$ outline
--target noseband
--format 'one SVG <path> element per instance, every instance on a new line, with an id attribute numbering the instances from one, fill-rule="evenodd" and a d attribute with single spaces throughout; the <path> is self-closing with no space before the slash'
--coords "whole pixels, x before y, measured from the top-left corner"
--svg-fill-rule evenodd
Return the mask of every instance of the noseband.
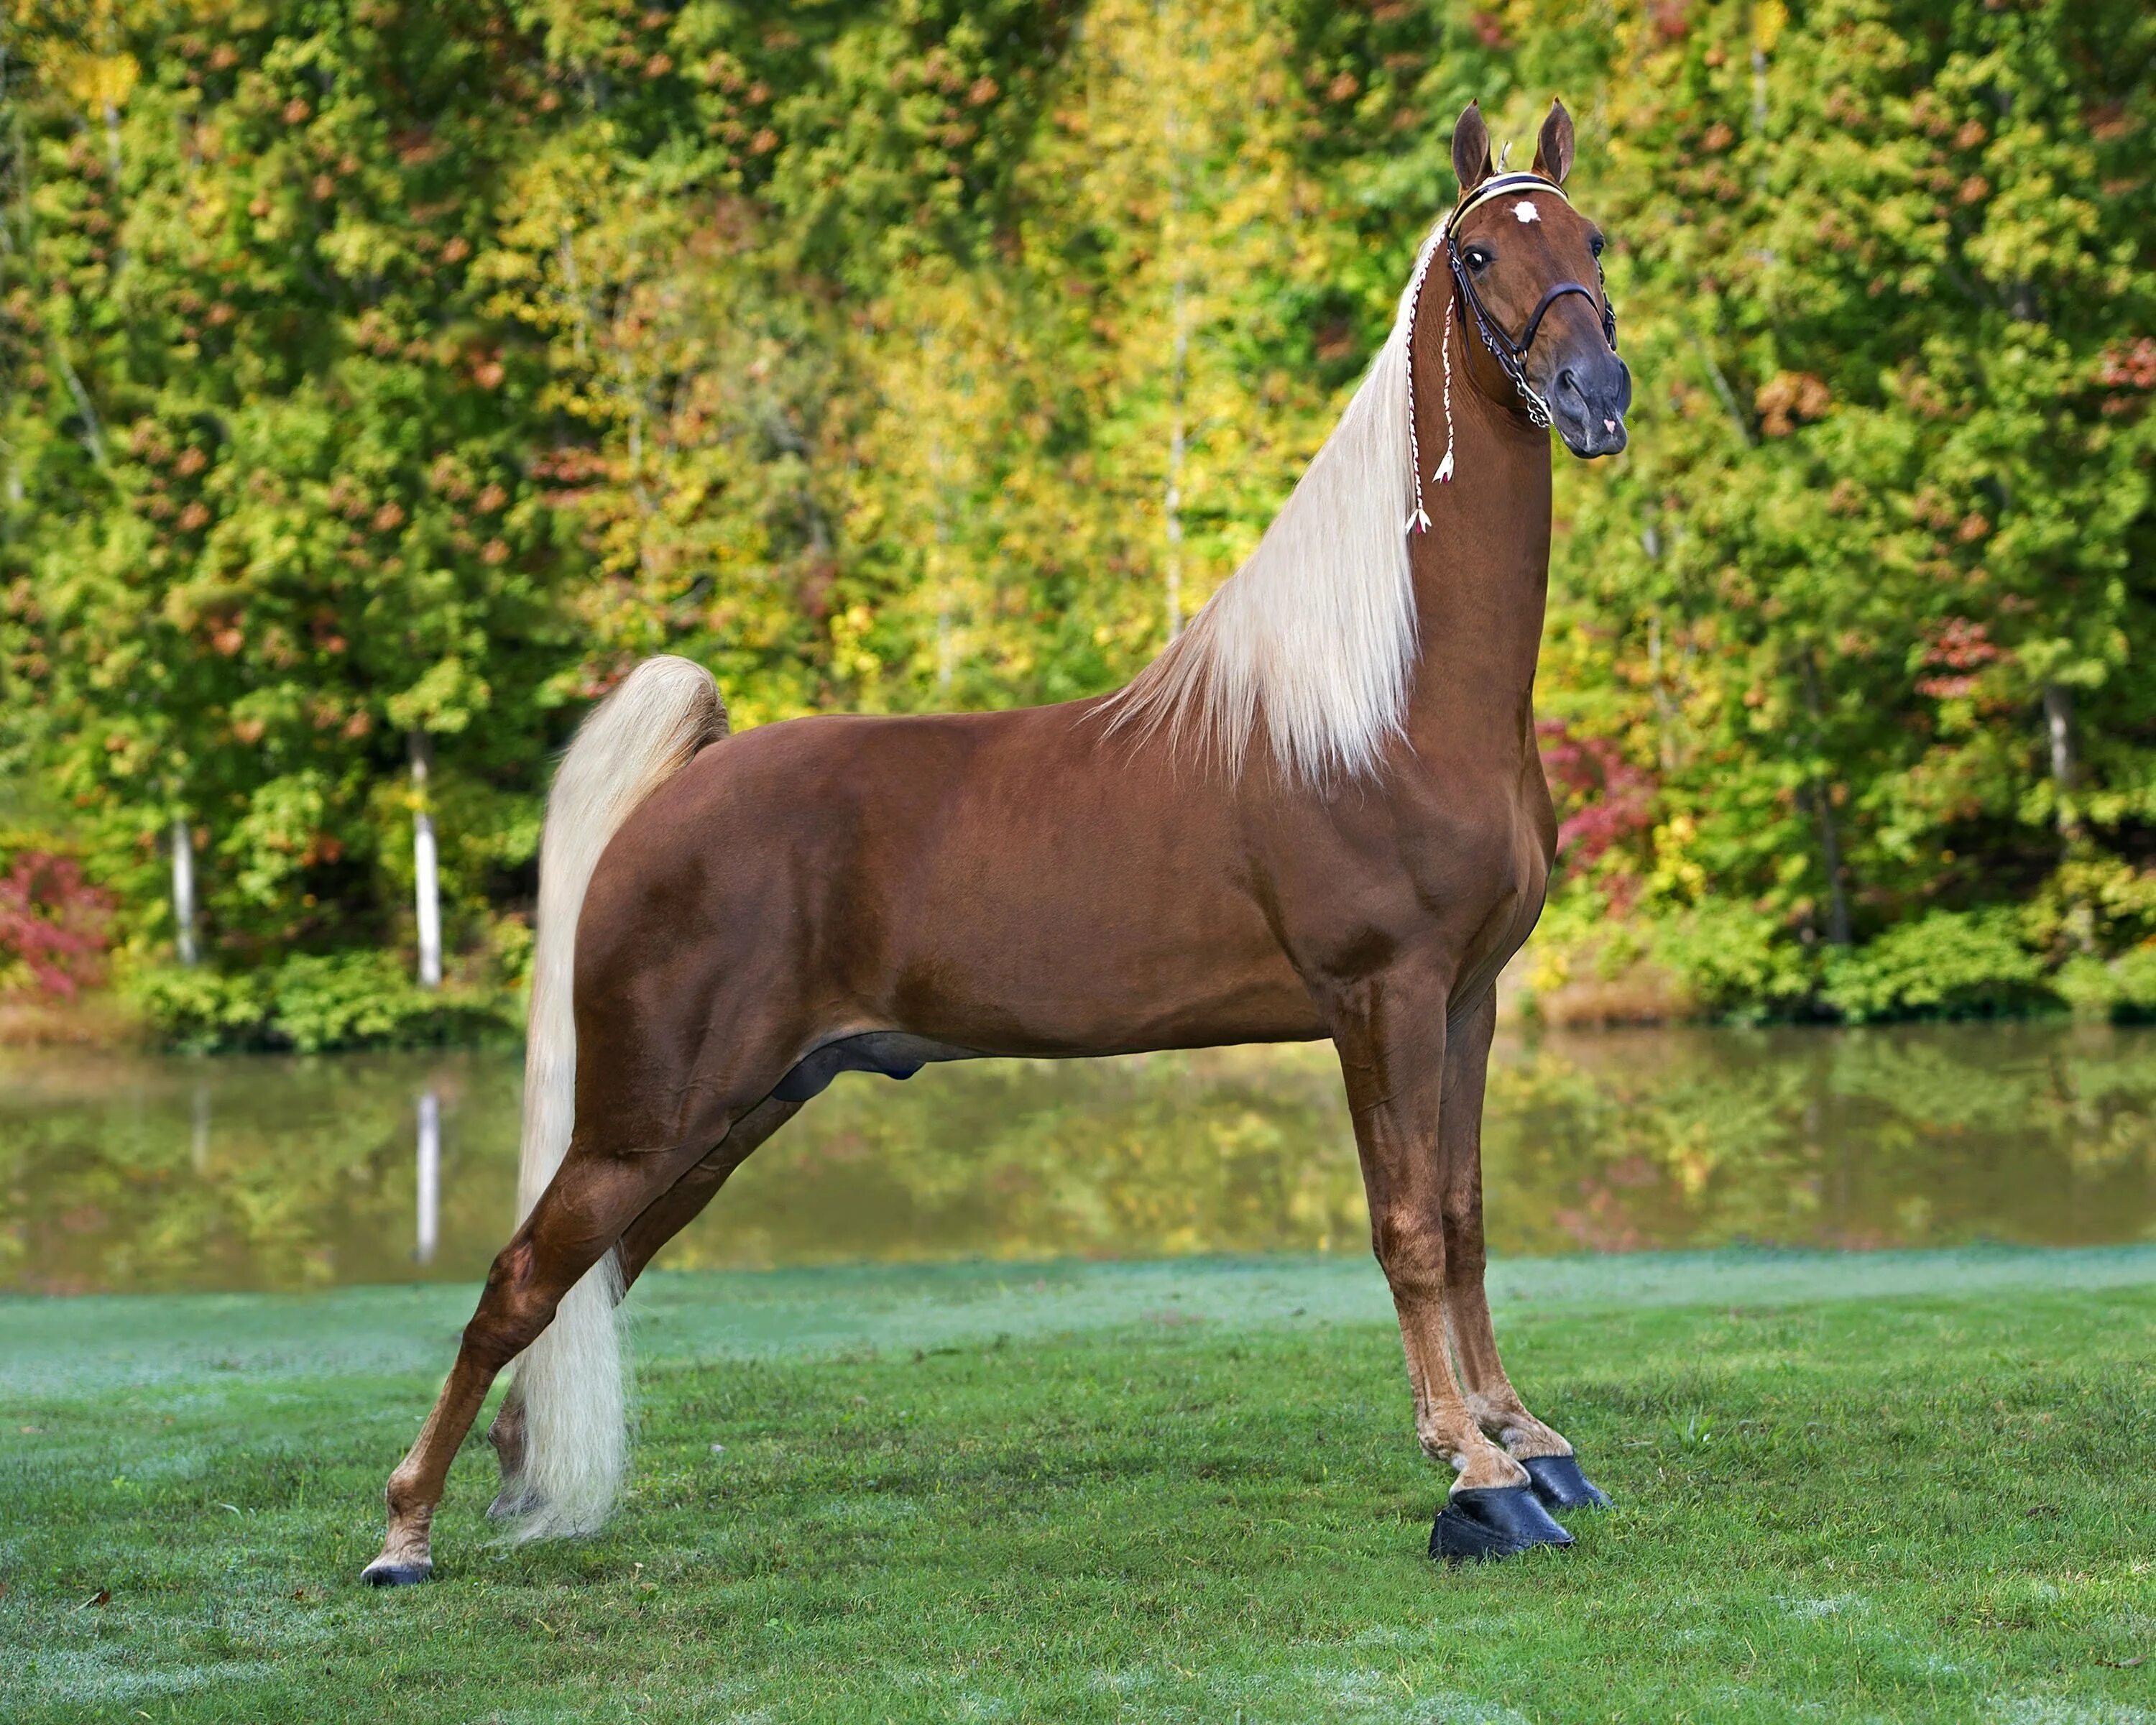
<path id="1" fill-rule="evenodd" d="M 1598 258 L 1595 289 L 1570 280 L 1553 285 L 1543 295 L 1517 341 L 1492 318 L 1476 287 L 1456 241 L 1459 225 L 1466 215 L 1487 201 L 1512 191 L 1533 191 L 1565 196 L 1555 182 L 1532 173 L 1494 176 L 1460 204 L 1446 223 L 1445 243 L 1449 265 L 1456 286 L 1455 304 L 1464 329 L 1471 313 L 1477 334 L 1519 392 L 1532 424 L 1544 429 L 1553 422 L 1549 404 L 1528 381 L 1525 362 L 1546 313 L 1558 300 L 1574 294 L 1586 298 L 1599 310 L 1603 332 L 1611 352 L 1617 352 L 1616 326 Z"/>

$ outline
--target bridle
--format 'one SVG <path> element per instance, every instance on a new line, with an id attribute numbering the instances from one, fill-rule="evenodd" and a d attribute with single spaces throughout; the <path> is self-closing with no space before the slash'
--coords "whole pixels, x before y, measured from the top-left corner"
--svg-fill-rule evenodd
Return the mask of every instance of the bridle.
<path id="1" fill-rule="evenodd" d="M 1445 224 L 1445 248 L 1456 289 L 1455 306 L 1465 330 L 1471 312 L 1479 336 L 1522 397 L 1531 421 L 1538 428 L 1548 428 L 1553 421 L 1549 404 L 1527 377 L 1526 360 L 1545 315 L 1558 300 L 1576 294 L 1597 306 L 1605 341 L 1613 354 L 1617 351 L 1616 324 L 1598 258 L 1595 288 L 1570 280 L 1553 285 L 1543 295 L 1517 341 L 1493 319 L 1476 289 L 1457 243 L 1458 227 L 1466 216 L 1486 203 L 1514 190 L 1552 193 L 1563 201 L 1565 196 L 1558 183 L 1534 173 L 1497 174 L 1484 182 L 1454 211 Z"/>
<path id="2" fill-rule="evenodd" d="M 1444 249 L 1455 285 L 1455 305 L 1464 336 L 1471 312 L 1481 341 L 1522 396 L 1532 424 L 1546 429 L 1553 422 L 1550 405 L 1528 380 L 1524 364 L 1546 313 L 1560 299 L 1575 294 L 1589 299 L 1599 311 L 1604 336 L 1612 354 L 1617 352 L 1616 322 L 1598 257 L 1596 288 L 1568 280 L 1547 290 L 1516 342 L 1491 317 L 1474 285 L 1455 240 L 1460 222 L 1480 206 L 1510 191 L 1545 193 L 1569 203 L 1558 183 L 1537 173 L 1500 172 L 1464 198 L 1437 226 L 1420 251 L 1405 299 L 1404 313 L 1407 329 L 1414 329 L 1424 279 L 1439 245 Z M 1411 360 L 1406 365 L 1405 388 L 1411 487 L 1410 510 L 1403 530 L 1412 533 L 1429 530 L 1416 417 L 1414 377 Z M 1431 476 L 1434 484 L 1448 484 L 1454 472 L 1453 417 L 1451 398 L 1451 325 L 1448 320 L 1441 345 L 1443 361 L 1443 411 L 1446 439 L 1443 457 Z"/>

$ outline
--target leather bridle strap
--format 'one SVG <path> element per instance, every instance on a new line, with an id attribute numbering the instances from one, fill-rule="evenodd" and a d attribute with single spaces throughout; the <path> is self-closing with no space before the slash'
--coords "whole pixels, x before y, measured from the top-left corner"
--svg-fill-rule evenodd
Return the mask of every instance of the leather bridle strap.
<path id="1" fill-rule="evenodd" d="M 1535 331 L 1542 327 L 1542 315 L 1570 293 L 1577 293 L 1595 309 L 1595 313 L 1602 313 L 1602 301 L 1591 287 L 1584 287 L 1578 282 L 1561 282 L 1544 295 L 1517 341 L 1505 334 L 1505 326 L 1489 316 L 1475 289 L 1475 278 L 1468 278 L 1468 293 L 1475 296 L 1475 313 L 1490 321 L 1490 331 L 1516 358 L 1527 359 L 1527 348 L 1535 346 Z M 1610 337 L 1610 352 L 1617 349 L 1617 341 Z"/>

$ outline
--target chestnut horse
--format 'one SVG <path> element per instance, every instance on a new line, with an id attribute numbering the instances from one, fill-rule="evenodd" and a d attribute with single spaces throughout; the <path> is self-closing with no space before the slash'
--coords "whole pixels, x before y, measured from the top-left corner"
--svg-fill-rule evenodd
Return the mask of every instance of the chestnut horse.
<path id="1" fill-rule="evenodd" d="M 1064 1057 L 1328 1037 L 1337 1045 L 1367 1189 L 1374 1249 L 1397 1304 L 1421 1447 L 1457 1474 L 1432 1532 L 1433 1555 L 1482 1557 L 1570 1541 L 1548 1509 L 1601 1503 L 1561 1434 L 1529 1413 L 1502 1368 L 1485 1296 L 1479 1132 L 1497 975 L 1539 916 L 1555 835 L 1531 708 L 1552 531 L 1548 424 L 1581 457 L 1621 449 L 1630 391 L 1599 281 L 1600 235 L 1561 192 L 1574 151 L 1570 119 L 1553 105 L 1530 174 L 1496 172 L 1480 111 L 1470 106 L 1452 140 L 1461 199 L 1424 244 L 1389 336 L 1337 427 L 1250 560 L 1132 685 L 1107 698 L 994 714 L 811 717 L 731 735 L 710 675 L 679 658 L 641 665 L 587 721 L 560 768 L 546 821 L 526 1089 L 522 1224 L 495 1262 L 439 1402 L 388 1486 L 388 1537 L 366 1579 L 403 1584 L 430 1574 L 429 1524 L 451 1461 L 501 1368 L 519 1363 L 494 1434 L 505 1476 L 497 1506 L 528 1535 L 587 1532 L 606 1516 L 624 1466 L 624 1399 L 613 1311 L 626 1286 L 755 1148 L 842 1069 L 908 1074 L 927 1061 L 1004 1055 Z"/>

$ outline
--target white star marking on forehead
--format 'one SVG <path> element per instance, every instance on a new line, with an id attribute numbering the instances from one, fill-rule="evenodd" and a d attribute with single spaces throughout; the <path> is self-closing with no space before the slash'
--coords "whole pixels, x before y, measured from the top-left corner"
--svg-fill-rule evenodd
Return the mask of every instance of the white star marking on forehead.
<path id="1" fill-rule="evenodd" d="M 1538 222 L 1540 218 L 1538 208 L 1529 200 L 1522 198 L 1513 208 L 1513 213 L 1517 221 L 1523 224 Z"/>

